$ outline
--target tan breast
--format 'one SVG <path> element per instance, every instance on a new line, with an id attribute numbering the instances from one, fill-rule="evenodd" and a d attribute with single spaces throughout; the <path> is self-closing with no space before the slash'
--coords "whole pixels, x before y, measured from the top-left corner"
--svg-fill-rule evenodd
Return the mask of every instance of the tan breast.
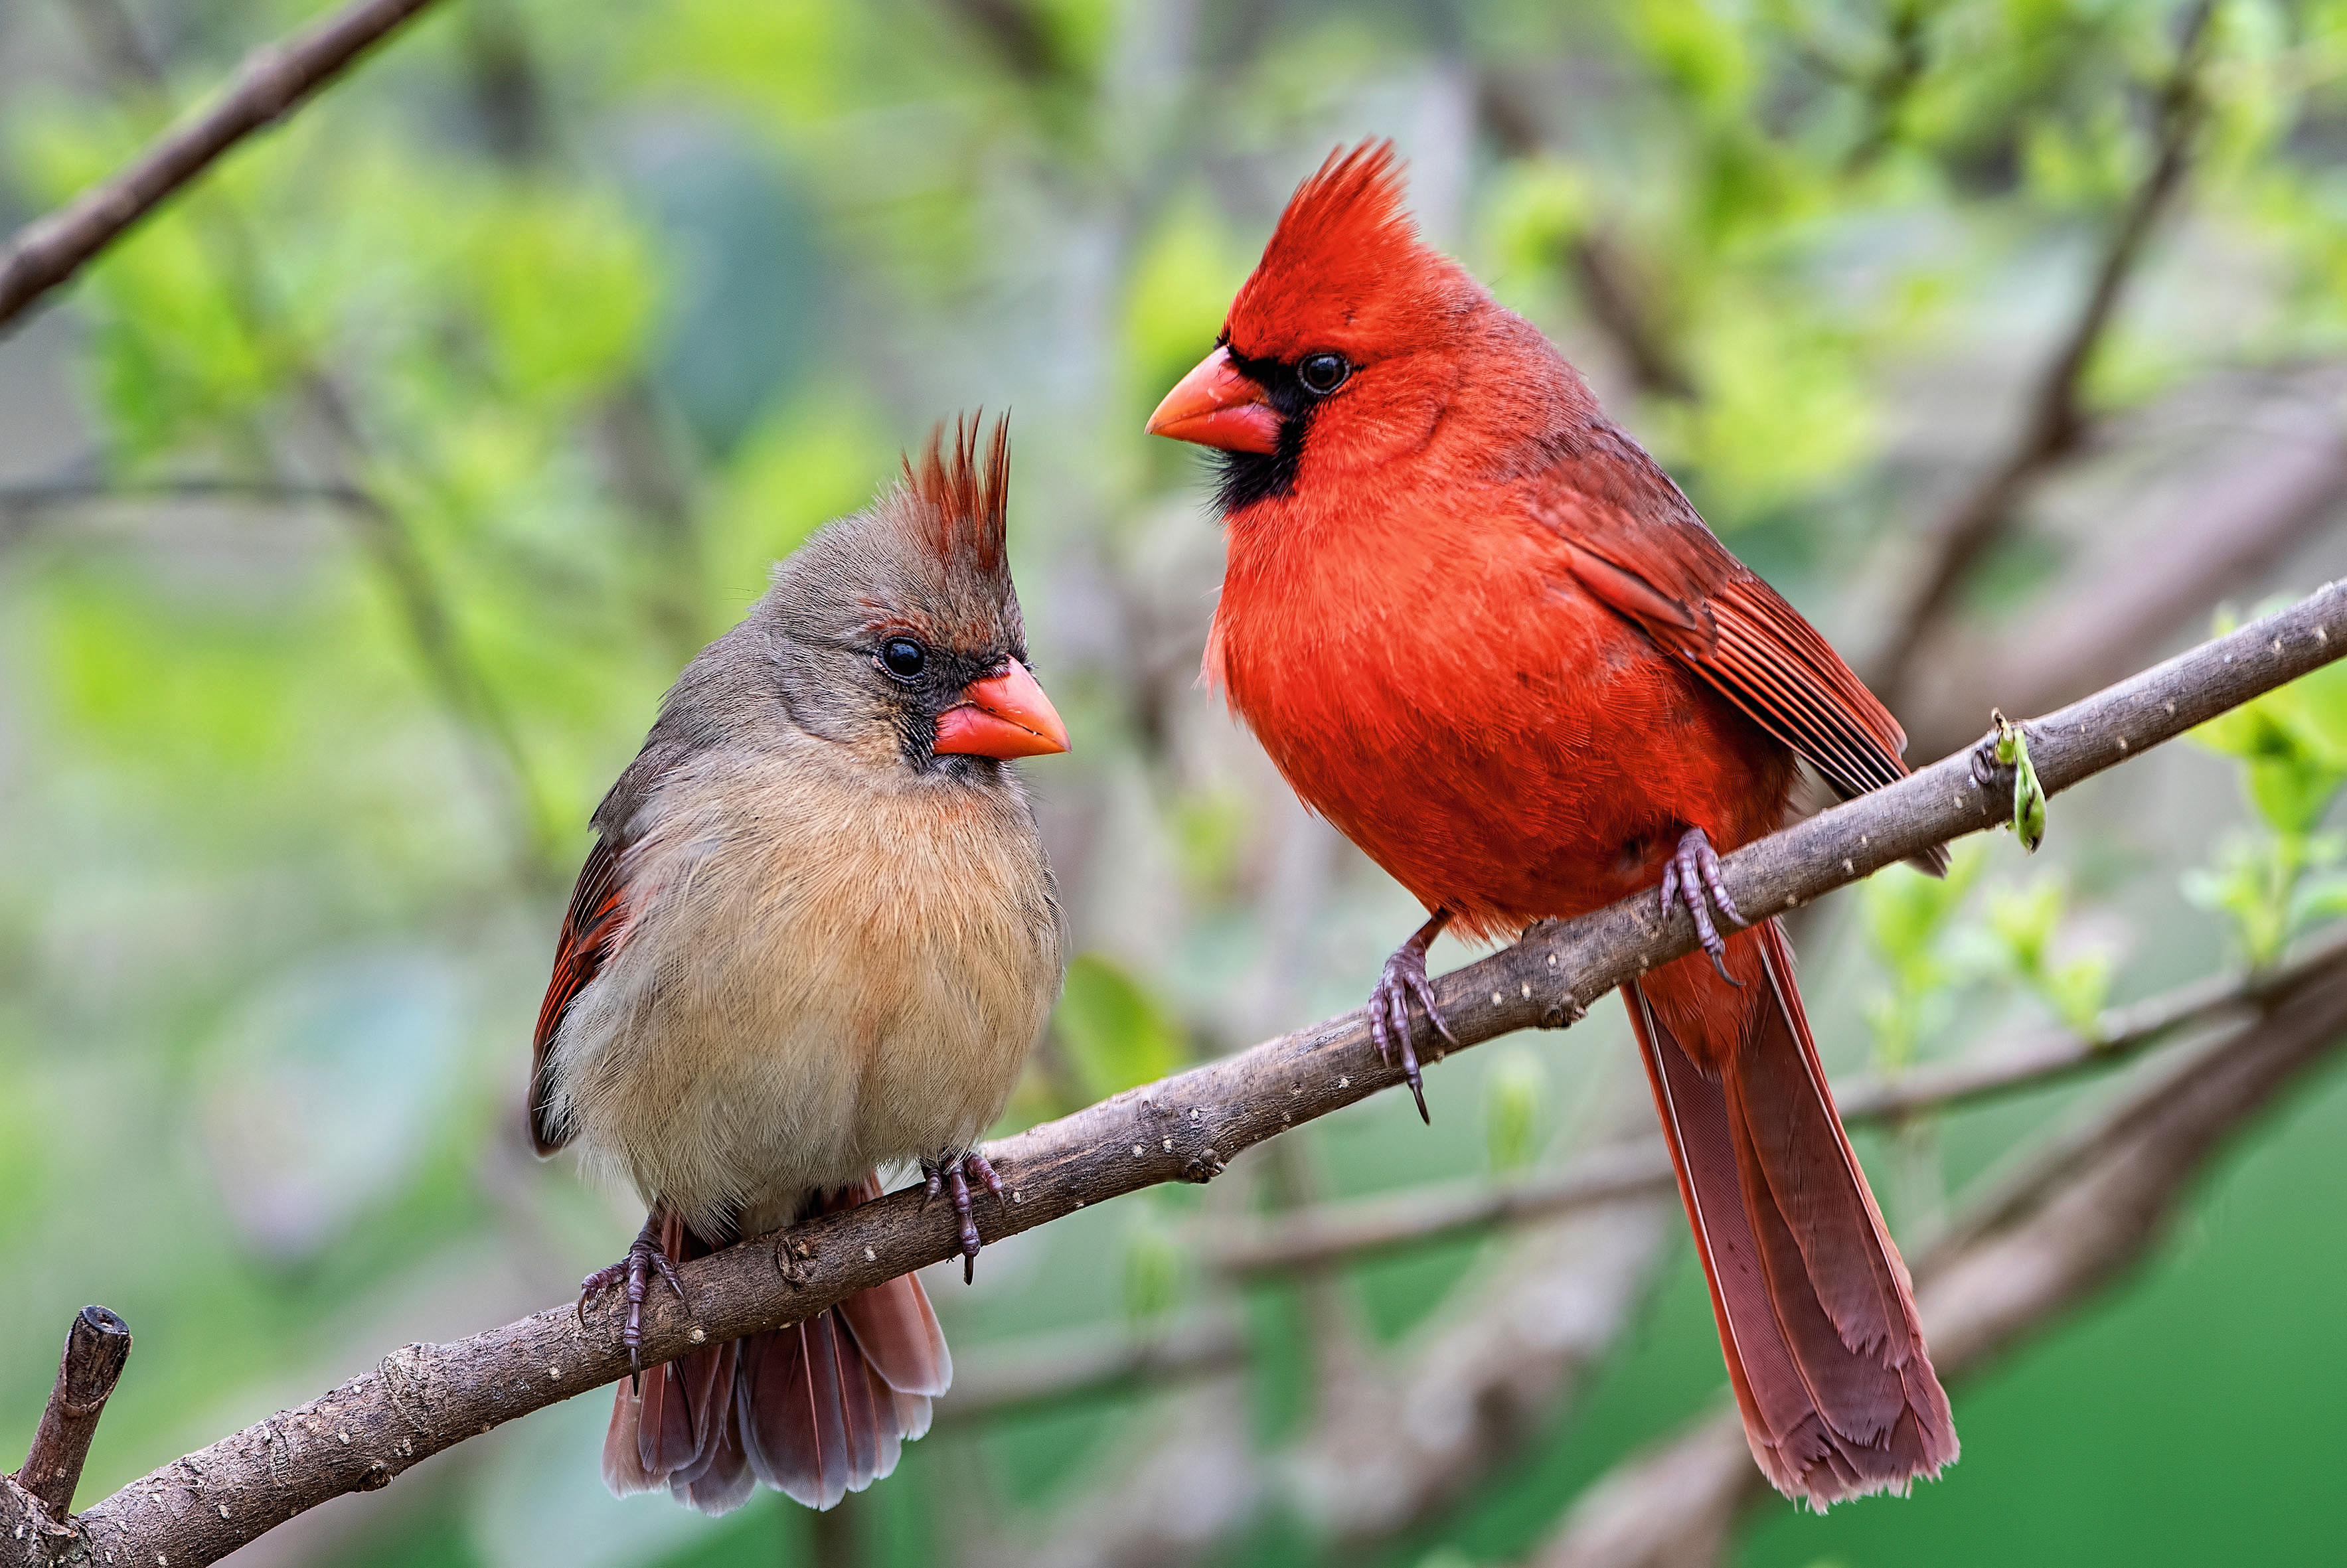
<path id="1" fill-rule="evenodd" d="M 588 1160 L 626 1178 L 646 1202 L 671 1204 L 697 1228 L 791 1205 L 811 1187 L 849 1184 L 877 1165 L 966 1151 L 998 1116 L 1060 990 L 1063 937 L 1054 886 L 1029 808 L 1007 770 L 986 781 L 889 770 L 876 783 L 821 742 L 802 742 L 792 753 L 708 757 L 663 784 L 649 813 L 655 822 L 622 861 L 636 912 L 620 950 L 574 1005 L 555 1047 L 556 1095 Z"/>

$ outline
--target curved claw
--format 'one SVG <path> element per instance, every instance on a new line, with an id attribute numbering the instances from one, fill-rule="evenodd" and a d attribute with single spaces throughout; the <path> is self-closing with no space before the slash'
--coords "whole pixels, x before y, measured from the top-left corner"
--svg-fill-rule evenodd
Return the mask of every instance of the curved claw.
<path id="1" fill-rule="evenodd" d="M 1010 1211 L 1010 1204 L 1004 1184 L 982 1153 L 973 1150 L 964 1157 L 964 1164 L 969 1173 L 976 1176 L 996 1198 L 999 1207 L 1006 1215 Z"/>
<path id="2" fill-rule="evenodd" d="M 1659 899 L 1662 912 L 1666 917 L 1676 904 L 1685 904 L 1694 922 L 1700 944 L 1722 979 L 1740 989 L 1743 983 L 1731 977 L 1724 966 L 1725 940 L 1712 919 L 1713 907 L 1737 927 L 1747 925 L 1727 891 L 1718 855 L 1701 828 L 1691 828 L 1681 837 L 1672 856 L 1665 864 Z"/>
<path id="3" fill-rule="evenodd" d="M 974 1262 L 983 1245 L 975 1219 L 969 1180 L 973 1176 L 994 1194 L 1004 1212 L 1009 1213 L 1009 1203 L 1001 1179 L 983 1156 L 973 1150 L 956 1156 L 921 1162 L 927 1184 L 922 1208 L 941 1191 L 948 1195 L 958 1221 L 959 1247 L 964 1258 L 965 1285 L 974 1282 Z"/>
<path id="4" fill-rule="evenodd" d="M 1436 1033 L 1456 1050 L 1460 1043 L 1440 1011 L 1425 967 L 1426 948 L 1450 917 L 1439 913 L 1389 958 L 1371 994 L 1368 1009 L 1371 1033 L 1382 1063 L 1391 1065 L 1398 1049 L 1401 1068 L 1423 1122 L 1430 1124 L 1410 1013 L 1410 1001 L 1417 1000 Z"/>
<path id="5" fill-rule="evenodd" d="M 631 1366 L 641 1372 L 641 1308 L 648 1293 L 649 1276 L 655 1273 L 669 1285 L 681 1301 L 689 1300 L 679 1274 L 658 1238 L 656 1215 L 649 1217 L 621 1261 L 589 1275 L 582 1282 L 575 1310 L 581 1328 L 585 1327 L 584 1308 L 589 1299 L 611 1285 L 623 1285 L 626 1308 L 620 1340 L 630 1353 Z"/>

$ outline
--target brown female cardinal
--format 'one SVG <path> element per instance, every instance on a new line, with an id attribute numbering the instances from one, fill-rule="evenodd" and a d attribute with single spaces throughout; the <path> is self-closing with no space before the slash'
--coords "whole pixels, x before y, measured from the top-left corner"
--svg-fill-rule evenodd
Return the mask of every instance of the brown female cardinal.
<path id="1" fill-rule="evenodd" d="M 1066 732 L 1028 665 L 1022 620 L 1005 557 L 1007 430 L 998 421 L 982 466 L 976 423 L 943 437 L 870 509 L 827 525 L 785 560 L 746 619 L 696 657 L 670 692 L 642 749 L 600 805 L 537 1029 L 528 1114 L 540 1154 L 569 1145 L 633 1187 L 651 1212 L 625 1261 L 588 1278 L 580 1296 L 623 1283 L 631 1353 L 648 1280 L 655 1272 L 683 1296 L 672 1263 L 877 1194 L 879 1168 L 916 1160 L 956 1205 L 967 1270 L 979 1245 L 967 1180 L 1000 1189 L 974 1143 L 1000 1112 L 1061 985 L 1063 936 L 1056 886 L 1010 758 L 1065 751 Z M 741 1504 L 759 1480 L 819 1509 L 888 1473 L 950 1380 L 950 1358 L 921 1285 L 906 1276 L 794 1327 L 697 1352 L 620 1385 L 604 1452 L 605 1479 L 617 1493 L 659 1487 L 712 1514 Z"/>
<path id="2" fill-rule="evenodd" d="M 1948 1405 L 1927 1356 L 1905 1272 L 1839 1121 L 1795 987 L 1790 947 L 1774 920 L 1722 938 L 1713 915 L 1743 926 L 1722 886 L 1717 857 L 1785 822 L 1804 768 L 1844 798 L 1901 777 L 1902 732 L 1825 641 L 1776 593 L 1728 553 L 1645 452 L 1604 415 L 1582 379 L 1540 333 L 1416 236 L 1389 143 L 1334 155 L 1292 198 L 1211 354 L 1165 397 L 1148 429 L 1218 449 L 1229 558 L 1204 666 L 1296 790 L 1421 900 L 1431 917 L 1388 962 L 1368 1008 L 1380 1051 L 1396 1049 L 1424 1115 L 1411 1002 L 1447 1037 L 1425 974 L 1426 947 L 1445 926 L 1481 938 L 1590 911 L 1659 882 L 1665 913 L 1683 900 L 1705 948 L 1623 988 L 1707 1274 L 1728 1370 L 1756 1460 L 1778 1489 L 1819 1505 L 1934 1474 L 1958 1453 Z"/>

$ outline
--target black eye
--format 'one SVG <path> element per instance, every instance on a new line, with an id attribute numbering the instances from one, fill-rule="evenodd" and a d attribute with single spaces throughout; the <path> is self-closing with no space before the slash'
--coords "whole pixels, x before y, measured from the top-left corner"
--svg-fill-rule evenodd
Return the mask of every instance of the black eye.
<path id="1" fill-rule="evenodd" d="M 918 675 L 926 664 L 926 651 L 919 643 L 909 639 L 897 638 L 887 641 L 881 649 L 880 657 L 885 669 L 894 677 L 907 680 Z"/>
<path id="2" fill-rule="evenodd" d="M 1325 396 L 1340 387 L 1349 376 L 1352 367 L 1341 355 L 1332 353 L 1318 353 L 1306 356 L 1297 365 L 1298 377 L 1307 390 L 1317 395 Z"/>

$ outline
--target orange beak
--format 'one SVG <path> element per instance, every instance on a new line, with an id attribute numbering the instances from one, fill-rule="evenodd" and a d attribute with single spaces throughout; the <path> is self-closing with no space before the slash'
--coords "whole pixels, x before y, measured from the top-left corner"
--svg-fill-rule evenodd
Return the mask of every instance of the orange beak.
<path id="1" fill-rule="evenodd" d="M 1219 346 L 1169 391 L 1146 425 L 1146 433 L 1224 449 L 1267 454 L 1276 451 L 1283 419 L 1267 403 L 1263 387 L 1234 367 L 1227 346 Z"/>
<path id="2" fill-rule="evenodd" d="M 1006 760 L 1025 756 L 1068 752 L 1069 739 L 1063 724 L 1037 680 L 1024 663 L 1013 659 L 1003 673 L 969 683 L 962 692 L 963 702 L 940 714 L 933 753 L 979 755 Z"/>

